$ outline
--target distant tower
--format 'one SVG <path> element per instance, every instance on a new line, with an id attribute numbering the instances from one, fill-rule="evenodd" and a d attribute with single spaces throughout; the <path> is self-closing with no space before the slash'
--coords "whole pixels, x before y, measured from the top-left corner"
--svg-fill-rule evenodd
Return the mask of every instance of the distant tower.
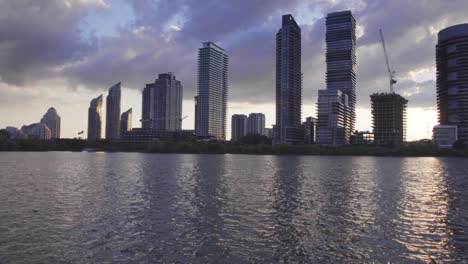
<path id="1" fill-rule="evenodd" d="M 282 15 L 282 26 L 276 36 L 276 122 L 274 136 L 274 144 L 294 144 L 302 142 L 301 122 L 302 100 L 302 83 L 301 60 L 301 30 L 292 15 Z"/>
<path id="2" fill-rule="evenodd" d="M 109 93 L 106 99 L 106 139 L 118 139 L 120 136 L 120 116 L 121 112 L 120 108 L 121 100 L 121 83 L 119 82 L 113 86 L 109 89 Z"/>
<path id="3" fill-rule="evenodd" d="M 246 115 L 242 115 L 234 114 L 236 115 L 232 115 L 231 126 L 231 141 L 237 141 L 247 134 L 247 117 Z"/>
<path id="4" fill-rule="evenodd" d="M 345 111 L 347 110 L 347 95 L 338 89 L 323 89 L 319 91 L 317 110 L 318 115 L 317 120 L 317 127 L 316 138 L 317 144 L 335 146 L 342 145 L 346 143 Z"/>
<path id="5" fill-rule="evenodd" d="M 132 108 L 131 108 L 125 112 L 123 112 L 121 116 L 121 120 L 120 131 L 121 133 L 131 131 L 132 129 Z"/>
<path id="6" fill-rule="evenodd" d="M 211 42 L 207 42 L 199 49 L 198 58 L 198 85 L 195 106 L 195 132 L 197 137 L 202 138 L 214 138 L 220 140 L 226 140 L 226 126 L 228 91 L 228 56 L 222 48 Z"/>
<path id="7" fill-rule="evenodd" d="M 102 93 L 101 95 L 91 101 L 90 106 L 88 110 L 88 139 L 90 140 L 94 140 L 101 139 L 102 116 L 102 108 L 103 98 Z"/>
<path id="8" fill-rule="evenodd" d="M 247 134 L 249 134 L 266 135 L 265 128 L 265 115 L 262 113 L 251 113 L 248 118 L 247 125 Z"/>
<path id="9" fill-rule="evenodd" d="M 468 50 L 468 23 L 466 24 L 461 24 L 449 27 L 442 30 L 438 33 L 438 43 L 436 47 L 437 88 L 437 99 L 438 117 L 440 125 L 450 125 L 458 127 L 458 139 L 468 143 Z"/>
<path id="10" fill-rule="evenodd" d="M 343 124 L 344 128 L 344 144 L 350 144 L 350 135 L 354 132 L 356 116 L 356 57 L 355 53 L 356 49 L 356 21 L 351 11 L 342 11 L 328 14 L 326 20 L 326 47 L 327 45 L 326 56 L 327 69 L 326 76 L 326 84 L 328 90 L 340 90 L 345 96 L 346 102 L 343 102 L 344 108 Z M 337 139 L 333 142 L 340 142 L 342 139 Z M 341 123 L 334 121 L 330 123 Z"/>
<path id="11" fill-rule="evenodd" d="M 51 138 L 60 138 L 60 134 L 61 120 L 60 116 L 57 113 L 56 109 L 52 106 L 43 117 L 40 122 L 41 123 L 46 125 L 51 131 Z"/>
<path id="12" fill-rule="evenodd" d="M 384 145 L 396 145 L 404 143 L 406 140 L 406 109 L 408 101 L 401 96 L 395 93 L 381 93 L 377 94 L 371 94 L 371 100 L 374 140 L 375 144 Z"/>
<path id="13" fill-rule="evenodd" d="M 142 127 L 145 129 L 149 129 L 149 128 L 168 131 L 176 131 L 182 129 L 182 110 L 183 88 L 180 81 L 176 80 L 176 77 L 172 72 L 159 74 L 158 79 L 156 79 L 154 83 L 147 84 L 143 91 Z"/>

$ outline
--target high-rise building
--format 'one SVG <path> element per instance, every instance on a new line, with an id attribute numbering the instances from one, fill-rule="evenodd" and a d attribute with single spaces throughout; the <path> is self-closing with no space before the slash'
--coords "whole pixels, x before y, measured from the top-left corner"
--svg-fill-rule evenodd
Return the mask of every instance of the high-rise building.
<path id="1" fill-rule="evenodd" d="M 396 145 L 401 144 L 406 141 L 406 109 L 408 101 L 401 96 L 395 93 L 380 93 L 371 95 L 371 105 L 374 139 L 375 144 L 382 145 Z"/>
<path id="2" fill-rule="evenodd" d="M 120 136 L 120 119 L 121 111 L 120 107 L 121 101 L 121 83 L 119 82 L 110 88 L 108 94 L 106 98 L 106 139 L 118 139 Z"/>
<path id="3" fill-rule="evenodd" d="M 60 138 L 60 133 L 61 119 L 56 110 L 54 107 L 52 107 L 48 109 L 48 110 L 41 120 L 40 123 L 45 124 L 51 131 L 51 138 Z"/>
<path id="4" fill-rule="evenodd" d="M 317 114 L 318 112 L 316 139 L 317 144 L 324 145 L 329 145 L 334 146 L 346 144 L 345 129 L 345 112 L 347 108 L 347 95 L 338 89 L 325 89 L 319 90 L 319 94 L 317 106 Z"/>
<path id="5" fill-rule="evenodd" d="M 437 88 L 437 99 L 438 117 L 440 125 L 454 125 L 458 127 L 458 139 L 468 143 L 468 23 L 466 24 L 461 24 L 449 27 L 442 30 L 438 33 L 438 43 L 436 47 Z"/>
<path id="6" fill-rule="evenodd" d="M 153 84 L 147 84 L 143 91 L 142 125 L 142 128 L 147 129 L 154 129 L 168 131 L 177 131 L 182 129 L 182 108 L 183 88 L 180 81 L 176 80 L 176 77 L 172 72 L 160 74 Z"/>
<path id="7" fill-rule="evenodd" d="M 127 132 L 132 130 L 132 107 L 125 112 L 122 113 L 121 118 L 121 122 L 120 129 L 121 135 L 123 132 Z"/>
<path id="8" fill-rule="evenodd" d="M 102 119 L 102 108 L 103 98 L 102 93 L 101 95 L 91 101 L 90 106 L 88 110 L 88 139 L 93 140 L 101 139 Z"/>
<path id="9" fill-rule="evenodd" d="M 342 122 L 344 129 L 344 144 L 348 144 L 352 133 L 354 131 L 356 116 L 356 57 L 355 53 L 356 49 L 356 21 L 350 10 L 328 14 L 326 18 L 326 72 L 326 84 L 328 90 L 339 90 L 346 95 L 348 102 L 344 104 L 343 115 L 343 121 L 337 122 L 330 122 L 337 124 Z M 341 139 L 334 139 L 333 142 L 341 142 Z M 328 130 L 338 130 L 331 128 Z"/>
<path id="10" fill-rule="evenodd" d="M 312 117 L 307 117 L 305 122 L 302 123 L 304 138 L 304 144 L 314 144 L 316 141 L 317 119 Z"/>
<path id="11" fill-rule="evenodd" d="M 231 141 L 237 141 L 247 134 L 247 121 L 248 119 L 246 115 L 237 114 L 233 115 L 232 114 L 231 125 Z"/>
<path id="12" fill-rule="evenodd" d="M 442 148 L 452 148 L 454 144 L 458 139 L 458 128 L 457 126 L 447 125 L 438 125 L 433 127 L 433 142 L 437 145 Z"/>
<path id="13" fill-rule="evenodd" d="M 301 129 L 302 93 L 301 51 L 301 30 L 292 15 L 282 15 L 282 26 L 276 35 L 276 122 L 274 136 L 274 144 L 295 144 L 303 141 Z"/>
<path id="14" fill-rule="evenodd" d="M 21 131 L 29 138 L 36 139 L 47 140 L 51 139 L 51 130 L 45 124 L 41 123 L 35 123 L 30 125 L 26 125 L 21 128 Z"/>
<path id="15" fill-rule="evenodd" d="M 228 56 L 222 48 L 211 42 L 207 42 L 199 49 L 198 58 L 198 80 L 197 95 L 195 98 L 195 128 L 196 136 L 200 138 L 212 138 L 225 141 L 226 135 L 227 98 L 228 96 Z"/>
<path id="16" fill-rule="evenodd" d="M 265 115 L 262 113 L 252 113 L 248 115 L 247 126 L 247 134 L 251 134 L 264 135 L 266 134 L 265 129 Z"/>

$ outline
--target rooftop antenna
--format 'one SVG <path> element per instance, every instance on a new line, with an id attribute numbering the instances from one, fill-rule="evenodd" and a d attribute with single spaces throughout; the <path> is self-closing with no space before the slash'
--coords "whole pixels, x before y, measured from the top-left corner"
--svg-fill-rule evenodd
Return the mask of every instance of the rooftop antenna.
<path id="1" fill-rule="evenodd" d="M 379 29 L 381 41 L 381 43 L 383 47 L 386 64 L 387 69 L 389 77 L 390 91 L 392 93 L 394 93 L 393 85 L 397 83 L 397 82 L 395 79 L 395 71 L 392 69 L 391 68 L 387 52 L 384 38 L 382 30 L 383 29 Z"/>

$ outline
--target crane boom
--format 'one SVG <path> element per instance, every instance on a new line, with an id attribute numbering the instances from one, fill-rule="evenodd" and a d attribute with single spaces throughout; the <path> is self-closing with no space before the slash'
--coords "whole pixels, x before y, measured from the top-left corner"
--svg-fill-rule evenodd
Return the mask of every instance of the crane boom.
<path id="1" fill-rule="evenodd" d="M 384 38 L 383 34 L 382 29 L 379 30 L 380 34 L 381 42 L 383 48 L 386 64 L 389 77 L 390 91 L 392 93 L 394 92 L 393 85 L 397 82 L 394 77 L 395 71 L 391 69 L 387 52 Z"/>

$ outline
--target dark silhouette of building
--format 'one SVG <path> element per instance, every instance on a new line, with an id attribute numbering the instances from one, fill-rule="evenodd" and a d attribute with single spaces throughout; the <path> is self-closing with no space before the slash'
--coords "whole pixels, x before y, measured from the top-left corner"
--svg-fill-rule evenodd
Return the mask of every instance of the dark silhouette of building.
<path id="1" fill-rule="evenodd" d="M 246 115 L 236 114 L 232 115 L 231 124 L 231 141 L 238 141 L 244 136 L 247 134 L 247 121 L 248 119 Z"/>
<path id="2" fill-rule="evenodd" d="M 301 30 L 292 15 L 282 15 L 282 26 L 276 36 L 276 122 L 274 136 L 274 144 L 297 144 L 303 141 L 301 125 L 302 97 L 302 83 L 301 60 Z"/>
<path id="3" fill-rule="evenodd" d="M 222 48 L 211 42 L 207 42 L 199 49 L 198 58 L 198 82 L 197 95 L 195 98 L 195 128 L 196 136 L 200 138 L 212 138 L 225 141 L 226 137 L 227 98 L 228 100 L 228 56 Z"/>
<path id="4" fill-rule="evenodd" d="M 304 138 L 304 144 L 315 144 L 316 140 L 316 133 L 317 119 L 312 117 L 307 117 L 305 122 L 302 123 Z"/>
<path id="5" fill-rule="evenodd" d="M 342 99 L 343 111 L 342 120 L 328 120 L 328 125 L 332 125 L 342 124 L 344 131 L 344 143 L 341 133 L 328 133 L 328 132 L 341 131 L 342 127 L 324 127 L 322 131 L 328 131 L 327 133 L 319 133 L 318 140 L 319 144 L 339 144 L 343 143 L 346 144 L 350 143 L 350 136 L 354 130 L 356 118 L 356 57 L 355 53 L 356 49 L 356 36 L 355 32 L 356 26 L 356 21 L 350 10 L 328 14 L 326 18 L 326 44 L 327 48 L 326 53 L 326 80 L 327 90 L 340 90 L 343 94 Z M 342 117 L 335 115 L 328 115 L 328 118 L 336 117 Z M 327 115 L 326 113 L 319 113 L 322 117 Z M 326 110 L 323 107 L 318 110 Z M 323 134 L 326 138 L 320 138 Z M 330 135 L 333 138 L 329 139 Z"/>
<path id="6" fill-rule="evenodd" d="M 130 131 L 122 132 L 121 137 L 121 141 L 132 142 L 158 141 L 167 141 L 174 142 L 187 141 L 191 141 L 195 140 L 195 134 L 194 130 L 184 130 L 172 131 L 156 129 L 149 129 L 135 128 Z"/>
<path id="7" fill-rule="evenodd" d="M 110 88 L 108 94 L 106 98 L 106 139 L 118 139 L 120 136 L 120 130 L 121 100 L 121 83 L 119 82 Z"/>
<path id="8" fill-rule="evenodd" d="M 377 93 L 371 95 L 371 102 L 374 140 L 377 145 L 396 145 L 401 144 L 406 141 L 406 109 L 408 101 L 401 96 L 395 93 Z"/>
<path id="9" fill-rule="evenodd" d="M 265 130 L 265 115 L 262 113 L 252 113 L 248 115 L 247 124 L 247 134 L 249 134 L 266 135 Z"/>
<path id="10" fill-rule="evenodd" d="M 351 137 L 350 143 L 354 145 L 367 145 L 374 144 L 374 135 L 372 132 L 366 131 L 355 131 Z"/>
<path id="11" fill-rule="evenodd" d="M 458 138 L 464 142 L 468 142 L 468 23 L 452 26 L 441 30 L 438 34 L 438 43 L 436 47 L 437 88 L 437 97 L 438 117 L 440 125 L 454 125 L 458 127 Z"/>
<path id="12" fill-rule="evenodd" d="M 125 112 L 122 113 L 121 118 L 121 122 L 120 129 L 121 133 L 129 131 L 133 130 L 132 129 L 132 108 L 131 108 Z"/>
<path id="13" fill-rule="evenodd" d="M 88 134 L 87 138 L 90 140 L 94 140 L 101 139 L 102 119 L 102 108 L 103 98 L 102 93 L 101 95 L 96 98 L 95 98 L 90 102 L 90 106 L 88 110 Z"/>
<path id="14" fill-rule="evenodd" d="M 40 123 L 44 124 L 50 129 L 51 133 L 51 138 L 60 138 L 61 120 L 61 118 L 54 107 L 51 107 L 43 117 L 40 122 Z"/>
<path id="15" fill-rule="evenodd" d="M 142 118 L 142 128 L 147 129 L 154 129 L 172 131 L 182 130 L 182 108 L 183 88 L 180 81 L 176 80 L 176 76 L 172 73 L 159 74 L 158 79 L 156 79 L 154 83 L 147 84 L 143 91 Z"/>

